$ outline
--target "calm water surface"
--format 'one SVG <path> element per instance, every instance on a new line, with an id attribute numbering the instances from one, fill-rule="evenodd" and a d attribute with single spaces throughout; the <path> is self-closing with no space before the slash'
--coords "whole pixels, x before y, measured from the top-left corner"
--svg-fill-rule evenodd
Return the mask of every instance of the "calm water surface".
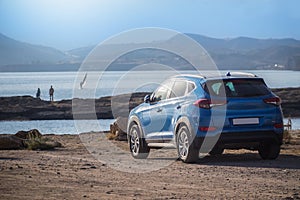
<path id="1" fill-rule="evenodd" d="M 41 89 L 41 98 L 48 100 L 49 96 L 48 91 L 52 84 L 55 90 L 54 96 L 55 100 L 70 99 L 75 96 L 73 90 L 79 88 L 79 85 L 75 84 L 76 77 L 82 78 L 81 75 L 76 72 L 33 72 L 11 73 L 0 73 L 0 96 L 13 96 L 28 95 L 35 96 L 38 87 Z M 165 72 L 161 71 L 135 72 L 132 79 L 127 80 L 126 84 L 117 84 L 127 72 L 116 71 L 111 72 L 105 72 L 105 74 L 100 77 L 101 72 L 88 72 L 87 79 L 87 84 L 85 87 L 84 91 L 88 97 L 93 97 L 100 98 L 98 97 L 116 94 L 112 92 L 123 93 L 138 91 L 151 91 L 158 86 L 155 84 L 140 84 L 143 83 L 159 83 L 169 75 Z M 250 70 L 246 72 L 250 72 L 264 78 L 268 86 L 272 88 L 297 87 L 300 87 L 300 71 L 286 71 L 264 70 Z M 196 73 L 192 71 L 184 71 L 181 73 Z M 114 85 L 118 85 L 118 90 L 115 89 Z M 221 71 L 224 75 L 227 71 Z M 202 73 L 210 73 L 205 71 Z"/>
<path id="2" fill-rule="evenodd" d="M 96 131 L 104 131 L 109 130 L 110 124 L 116 120 L 82 120 L 78 121 L 70 120 L 35 120 L 33 121 L 0 121 L 0 134 L 12 134 L 16 133 L 21 130 L 28 131 L 32 129 L 37 129 L 43 134 L 76 134 L 85 132 Z M 75 126 L 77 122 L 79 126 Z"/>

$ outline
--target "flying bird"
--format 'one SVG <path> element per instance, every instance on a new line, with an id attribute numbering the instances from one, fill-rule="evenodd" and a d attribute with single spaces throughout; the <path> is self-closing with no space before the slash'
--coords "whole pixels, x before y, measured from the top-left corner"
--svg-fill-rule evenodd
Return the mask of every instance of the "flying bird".
<path id="1" fill-rule="evenodd" d="M 84 85 L 86 84 L 87 74 L 88 73 L 86 73 L 83 79 L 80 83 L 80 89 L 83 89 Z"/>

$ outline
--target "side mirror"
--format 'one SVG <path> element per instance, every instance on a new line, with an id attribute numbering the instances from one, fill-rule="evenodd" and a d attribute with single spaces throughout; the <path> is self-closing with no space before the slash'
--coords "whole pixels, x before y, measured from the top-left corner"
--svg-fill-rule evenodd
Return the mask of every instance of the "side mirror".
<path id="1" fill-rule="evenodd" d="M 146 103 L 150 103 L 150 95 L 146 95 L 144 98 L 144 102 Z"/>

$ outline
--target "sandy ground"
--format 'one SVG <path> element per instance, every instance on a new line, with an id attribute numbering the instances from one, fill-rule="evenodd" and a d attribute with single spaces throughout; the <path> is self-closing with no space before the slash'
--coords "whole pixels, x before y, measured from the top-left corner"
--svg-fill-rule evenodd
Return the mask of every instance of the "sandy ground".
<path id="1" fill-rule="evenodd" d="M 199 160 L 197 164 L 185 164 L 180 161 L 175 161 L 176 150 L 172 149 L 166 150 L 172 161 L 169 166 L 153 171 L 145 173 L 132 173 L 120 171 L 110 167 L 109 163 L 101 162 L 90 153 L 86 149 L 77 135 L 54 135 L 46 137 L 51 137 L 62 143 L 65 148 L 59 148 L 53 151 L 40 151 L 18 150 L 0 151 L 0 199 L 300 199 L 300 145 L 283 145 L 281 154 L 277 160 L 261 160 L 257 152 L 244 150 L 226 150 L 223 155 L 213 157 L 209 156 Z M 123 149 L 127 149 L 127 143 L 114 141 L 115 144 Z M 98 135 L 92 132 L 94 139 Z M 97 140 L 92 145 L 97 144 Z"/>

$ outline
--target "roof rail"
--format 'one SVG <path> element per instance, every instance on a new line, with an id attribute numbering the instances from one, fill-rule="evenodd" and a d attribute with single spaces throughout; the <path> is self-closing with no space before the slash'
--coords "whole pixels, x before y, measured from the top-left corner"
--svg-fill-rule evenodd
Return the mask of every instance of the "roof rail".
<path id="1" fill-rule="evenodd" d="M 248 77 L 257 77 L 257 75 L 251 73 L 245 72 L 227 72 L 226 76 L 233 76 Z"/>
<path id="2" fill-rule="evenodd" d="M 199 74 L 179 74 L 181 75 L 176 75 L 173 77 L 181 77 L 185 76 L 197 78 L 201 78 L 206 79 L 206 76 Z"/>

